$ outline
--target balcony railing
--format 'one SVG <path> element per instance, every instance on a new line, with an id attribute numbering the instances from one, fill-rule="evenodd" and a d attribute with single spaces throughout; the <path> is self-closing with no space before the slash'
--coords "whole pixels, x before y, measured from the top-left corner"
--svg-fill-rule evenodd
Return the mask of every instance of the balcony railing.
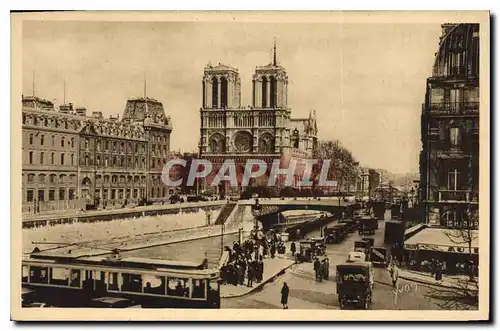
<path id="1" fill-rule="evenodd" d="M 439 190 L 438 194 L 439 198 L 438 202 L 472 202 L 471 200 L 472 196 L 472 192 L 468 190 Z"/>
<path id="2" fill-rule="evenodd" d="M 440 115 L 479 115 L 479 102 L 450 102 L 446 103 L 442 103 L 431 103 L 429 106 L 429 110 L 431 114 Z"/>
<path id="3" fill-rule="evenodd" d="M 464 151 L 462 149 L 455 147 L 451 147 L 444 150 L 437 150 L 436 153 L 437 158 L 442 159 L 466 159 L 472 157 L 472 154 Z"/>

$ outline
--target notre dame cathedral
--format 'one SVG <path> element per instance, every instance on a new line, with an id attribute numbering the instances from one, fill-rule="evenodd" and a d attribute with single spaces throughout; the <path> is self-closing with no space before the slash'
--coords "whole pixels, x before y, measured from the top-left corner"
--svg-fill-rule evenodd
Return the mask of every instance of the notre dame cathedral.
<path id="1" fill-rule="evenodd" d="M 201 127 L 199 147 L 200 158 L 206 159 L 212 162 L 215 172 L 226 159 L 234 159 L 237 165 L 237 173 L 240 178 L 247 160 L 252 159 L 264 160 L 269 166 L 276 159 L 282 159 L 282 164 L 289 162 L 293 158 L 297 160 L 299 164 L 305 160 L 313 157 L 317 144 L 317 134 L 316 113 L 309 111 L 309 118 L 291 119 L 291 110 L 288 105 L 288 77 L 285 69 L 278 64 L 275 44 L 272 62 L 264 66 L 257 66 L 252 81 L 252 105 L 247 107 L 241 107 L 241 81 L 237 69 L 222 64 L 214 65 L 209 64 L 205 67 L 202 85 L 202 98 L 203 104 L 200 110 Z M 229 182 L 223 182 L 217 187 L 213 188 L 205 182 L 205 190 L 224 195 L 238 194 L 243 188 L 229 187 Z M 267 177 L 263 176 L 252 183 L 258 185 L 267 183 Z M 296 175 L 294 179 L 294 186 L 299 186 L 301 175 Z"/>

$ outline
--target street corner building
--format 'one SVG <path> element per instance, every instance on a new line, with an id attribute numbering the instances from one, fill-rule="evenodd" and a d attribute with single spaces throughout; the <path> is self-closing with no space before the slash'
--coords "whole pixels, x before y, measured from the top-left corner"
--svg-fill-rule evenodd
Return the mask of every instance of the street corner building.
<path id="1" fill-rule="evenodd" d="M 425 205 L 425 217 L 427 225 L 456 228 L 478 228 L 477 214 L 479 201 L 479 101 L 479 24 L 443 24 L 439 47 L 435 59 L 432 76 L 428 78 L 425 100 L 422 109 L 421 121 L 422 129 L 421 135 L 422 149 L 420 156 L 420 197 Z"/>
<path id="2" fill-rule="evenodd" d="M 149 97 L 134 98 L 127 100 L 122 119 L 118 116 L 105 119 L 100 111 L 95 111 L 89 116 L 85 107 L 75 107 L 70 103 L 57 107 L 51 102 L 35 96 L 22 96 L 22 213 L 34 213 L 58 210 L 94 208 L 137 203 L 143 200 L 166 200 L 173 189 L 164 186 L 161 179 L 162 169 L 170 149 L 171 119 L 166 114 L 162 103 Z"/>
<path id="3" fill-rule="evenodd" d="M 296 188 L 302 179 L 305 160 L 313 158 L 317 145 L 317 136 L 318 132 L 315 111 L 310 111 L 307 118 L 295 119 L 291 117 L 291 109 L 288 105 L 288 78 L 285 68 L 278 63 L 275 44 L 273 61 L 267 65 L 256 67 L 252 81 L 252 104 L 246 107 L 241 105 L 241 81 L 237 69 L 220 63 L 216 65 L 208 64 L 205 68 L 202 83 L 202 105 L 200 112 L 201 128 L 199 146 L 199 156 L 212 162 L 214 174 L 226 160 L 231 158 L 237 165 L 239 187 L 231 187 L 227 181 L 222 182 L 216 187 L 210 187 L 205 179 L 204 185 L 206 190 L 213 190 L 220 195 L 238 194 L 242 191 L 241 178 L 247 160 L 254 159 L 262 160 L 268 165 L 266 174 L 250 182 L 256 185 L 267 185 L 271 166 L 274 160 L 279 159 L 285 167 L 292 159 L 298 162 L 293 181 Z M 283 182 L 279 180 L 277 187 Z"/>

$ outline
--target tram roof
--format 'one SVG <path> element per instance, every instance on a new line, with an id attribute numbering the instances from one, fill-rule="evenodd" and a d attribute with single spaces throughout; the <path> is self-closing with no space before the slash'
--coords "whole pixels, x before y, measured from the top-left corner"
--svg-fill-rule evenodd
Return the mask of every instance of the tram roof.
<path id="1" fill-rule="evenodd" d="M 157 267 L 169 267 L 174 266 L 190 268 L 195 268 L 199 267 L 202 263 L 197 263 L 186 261 L 176 261 L 172 260 L 156 259 L 136 257 L 123 257 L 117 260 L 117 261 L 125 263 L 131 263 L 144 264 L 151 265 Z M 89 257 L 81 258 L 77 259 L 81 261 L 96 262 L 105 262 L 110 260 L 106 257 L 98 256 L 93 257 Z"/>

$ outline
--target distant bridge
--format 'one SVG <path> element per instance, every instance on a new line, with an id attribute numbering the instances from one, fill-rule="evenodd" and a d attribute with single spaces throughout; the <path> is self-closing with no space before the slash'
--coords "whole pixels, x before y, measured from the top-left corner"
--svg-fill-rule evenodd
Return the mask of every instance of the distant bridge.
<path id="1" fill-rule="evenodd" d="M 349 206 L 356 204 L 354 202 L 336 198 L 324 198 L 320 200 L 314 199 L 302 198 L 282 200 L 280 199 L 273 199 L 259 198 L 259 204 L 261 208 L 260 216 L 271 214 L 275 214 L 287 211 L 298 210 L 304 210 L 321 211 L 333 213 L 338 213 L 347 210 Z M 255 202 L 254 198 L 249 200 L 241 200 L 237 203 L 240 205 L 254 206 Z"/>

